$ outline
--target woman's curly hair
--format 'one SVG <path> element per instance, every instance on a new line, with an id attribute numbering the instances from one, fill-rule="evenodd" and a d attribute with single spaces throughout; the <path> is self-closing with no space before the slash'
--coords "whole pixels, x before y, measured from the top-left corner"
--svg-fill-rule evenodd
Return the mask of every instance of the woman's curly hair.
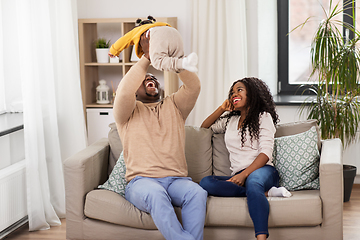
<path id="1" fill-rule="evenodd" d="M 268 112 L 272 117 L 275 126 L 279 121 L 279 117 L 276 111 L 275 103 L 268 87 L 265 82 L 257 78 L 253 77 L 245 77 L 245 78 L 235 81 L 232 85 L 229 92 L 228 98 L 231 103 L 231 92 L 233 88 L 236 83 L 241 82 L 245 85 L 247 93 L 246 92 L 247 102 L 247 106 L 249 109 L 248 113 L 243 123 L 240 131 L 241 137 L 242 146 L 244 146 L 245 140 L 245 134 L 247 129 L 249 131 L 251 143 L 255 139 L 259 139 L 259 118 L 262 113 Z M 230 117 L 237 115 L 241 115 L 241 111 L 232 111 L 225 115 L 220 118 L 227 118 L 226 127 L 229 121 Z"/>

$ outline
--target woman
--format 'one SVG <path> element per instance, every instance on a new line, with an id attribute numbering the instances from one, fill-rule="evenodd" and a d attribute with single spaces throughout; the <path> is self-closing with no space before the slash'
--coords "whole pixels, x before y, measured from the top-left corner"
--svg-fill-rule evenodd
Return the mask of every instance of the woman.
<path id="1" fill-rule="evenodd" d="M 253 222 L 255 230 L 255 235 L 257 239 L 265 239 L 269 236 L 268 228 L 269 205 L 266 196 L 290 197 L 292 194 L 282 187 L 278 188 L 279 176 L 277 170 L 273 167 L 272 160 L 272 154 L 274 141 L 275 127 L 278 121 L 278 116 L 275 109 L 275 105 L 271 94 L 267 86 L 262 80 L 253 77 L 249 78 L 244 78 L 233 83 L 230 89 L 228 99 L 219 107 L 202 123 L 201 127 L 210 128 L 216 133 L 225 133 L 224 141 L 229 152 L 232 176 L 207 176 L 201 180 L 200 185 L 211 195 L 225 197 L 247 197 L 249 212 Z"/>

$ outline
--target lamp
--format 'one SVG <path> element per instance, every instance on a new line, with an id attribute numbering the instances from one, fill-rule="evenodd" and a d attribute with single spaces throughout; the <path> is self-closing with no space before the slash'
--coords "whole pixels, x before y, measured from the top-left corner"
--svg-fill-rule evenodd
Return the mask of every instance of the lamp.
<path id="1" fill-rule="evenodd" d="M 107 104 L 111 101 L 109 101 L 109 96 L 108 94 L 109 88 L 106 84 L 106 81 L 102 79 L 99 82 L 100 85 L 96 87 L 96 94 L 97 104 Z"/>

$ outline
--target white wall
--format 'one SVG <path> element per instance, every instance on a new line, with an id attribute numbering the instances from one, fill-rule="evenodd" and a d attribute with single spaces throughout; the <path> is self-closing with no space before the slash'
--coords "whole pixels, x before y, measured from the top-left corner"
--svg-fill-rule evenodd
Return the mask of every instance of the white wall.
<path id="1" fill-rule="evenodd" d="M 282 106 L 277 106 L 277 111 L 279 116 L 280 122 L 278 123 L 287 123 L 297 121 L 306 120 L 306 117 L 304 116 L 300 116 L 299 111 L 299 106 L 290 105 L 288 106 L 284 106 L 280 105 Z"/>

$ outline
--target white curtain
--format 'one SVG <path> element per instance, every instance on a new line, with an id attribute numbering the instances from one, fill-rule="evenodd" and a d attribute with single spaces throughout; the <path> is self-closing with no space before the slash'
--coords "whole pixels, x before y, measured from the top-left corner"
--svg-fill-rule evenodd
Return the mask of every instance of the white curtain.
<path id="1" fill-rule="evenodd" d="M 85 127 L 81 98 L 78 56 L 76 0 L 16 0 L 16 16 L 19 44 L 11 47 L 18 51 L 17 62 L 21 78 L 24 119 L 25 154 L 27 165 L 27 202 L 30 231 L 47 229 L 51 226 L 62 224 L 59 219 L 65 217 L 65 198 L 64 179 L 62 167 L 62 161 L 86 146 Z"/>
<path id="2" fill-rule="evenodd" d="M 5 92 L 4 75 L 4 67 L 3 65 L 4 61 L 3 42 L 3 38 L 2 17 L 0 17 L 0 114 L 4 113 L 6 109 L 5 106 Z M 0 0 L 0 12 L 2 16 L 2 4 Z"/>
<path id="3" fill-rule="evenodd" d="M 192 51 L 196 52 L 199 58 L 198 69 L 198 73 L 201 83 L 201 92 L 195 107 L 188 119 L 186 124 L 191 125 L 200 126 L 203 120 L 217 108 L 227 97 L 228 92 L 232 83 L 237 80 L 247 76 L 247 48 L 246 25 L 246 5 L 245 0 L 193 0 L 193 12 L 192 47 Z"/>

